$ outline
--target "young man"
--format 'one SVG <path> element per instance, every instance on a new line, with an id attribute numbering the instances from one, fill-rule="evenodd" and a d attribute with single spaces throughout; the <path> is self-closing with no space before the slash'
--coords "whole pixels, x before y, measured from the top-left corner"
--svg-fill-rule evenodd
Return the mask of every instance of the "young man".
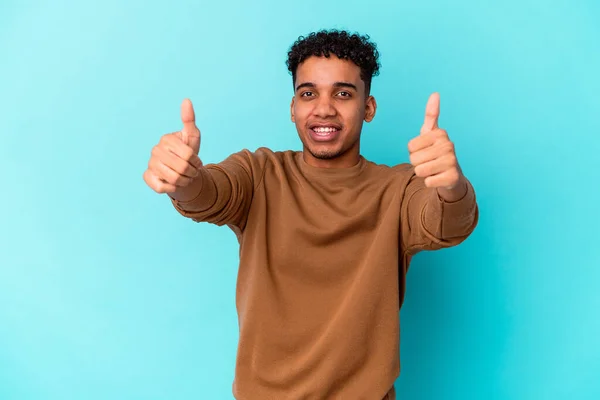
<path id="1" fill-rule="evenodd" d="M 294 94 L 291 104 L 291 116 L 303 145 L 303 151 L 274 152 L 266 148 L 233 154 L 221 163 L 203 166 L 199 158 L 200 132 L 195 124 L 192 104 L 186 99 L 181 106 L 182 130 L 162 137 L 152 153 L 144 179 L 154 191 L 168 194 L 177 212 L 194 220 L 229 226 L 237 235 L 240 246 L 237 298 L 240 334 L 233 392 L 238 400 L 293 399 L 395 399 L 394 382 L 399 374 L 399 311 L 404 297 L 405 277 L 412 256 L 420 250 L 433 250 L 456 245 L 464 241 L 477 225 L 478 210 L 472 186 L 462 173 L 447 133 L 438 127 L 440 96 L 434 93 L 427 102 L 422 132 L 409 142 L 410 163 L 390 167 L 369 162 L 360 155 L 360 138 L 363 121 L 370 122 L 376 114 L 376 101 L 370 94 L 371 79 L 379 70 L 378 51 L 368 38 L 343 31 L 321 31 L 299 39 L 289 50 L 287 65 L 293 76 Z"/>

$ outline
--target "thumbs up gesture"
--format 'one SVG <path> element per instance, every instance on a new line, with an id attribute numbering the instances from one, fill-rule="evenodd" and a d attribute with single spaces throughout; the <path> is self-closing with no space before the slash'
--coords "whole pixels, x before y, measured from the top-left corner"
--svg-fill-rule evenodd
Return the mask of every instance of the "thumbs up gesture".
<path id="1" fill-rule="evenodd" d="M 181 106 L 181 118 L 183 125 L 182 130 L 162 136 L 159 142 L 152 150 L 148 166 L 143 175 L 144 180 L 151 189 L 158 193 L 167 193 L 178 199 L 193 198 L 190 193 L 194 189 L 192 184 L 199 173 L 202 163 L 198 156 L 200 145 L 200 132 L 195 123 L 195 116 L 193 106 L 190 100 L 186 99 Z"/>
<path id="2" fill-rule="evenodd" d="M 179 132 L 177 132 L 183 142 L 191 148 L 194 154 L 198 155 L 200 147 L 200 132 L 195 123 L 195 115 L 192 103 L 189 99 L 185 99 L 181 106 L 181 118 L 183 125 L 183 129 Z"/>
<path id="3" fill-rule="evenodd" d="M 439 193 L 448 200 L 457 196 L 450 192 L 467 188 L 460 184 L 464 179 L 456 157 L 454 145 L 450 140 L 446 131 L 438 127 L 438 120 L 440 112 L 440 97 L 438 93 L 433 93 L 427 103 L 424 122 L 421 129 L 420 135 L 411 140 L 408 145 L 410 156 L 410 162 L 414 167 L 415 174 L 423 178 L 426 186 L 432 188 L 437 188 Z"/>

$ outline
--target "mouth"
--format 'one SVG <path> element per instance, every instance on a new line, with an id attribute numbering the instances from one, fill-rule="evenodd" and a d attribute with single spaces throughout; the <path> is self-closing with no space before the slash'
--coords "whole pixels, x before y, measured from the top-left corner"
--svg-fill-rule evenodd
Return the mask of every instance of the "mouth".
<path id="1" fill-rule="evenodd" d="M 343 128 L 339 125 L 335 124 L 317 124 L 309 126 L 309 132 L 313 140 L 321 142 L 324 141 L 330 141 L 336 138 Z"/>

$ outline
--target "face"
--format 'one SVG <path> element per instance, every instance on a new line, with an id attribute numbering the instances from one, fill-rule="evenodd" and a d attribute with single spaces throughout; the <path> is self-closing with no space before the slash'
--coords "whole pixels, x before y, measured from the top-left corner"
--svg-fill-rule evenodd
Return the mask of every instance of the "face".
<path id="1" fill-rule="evenodd" d="M 376 103 L 372 96 L 367 96 L 365 85 L 360 76 L 360 68 L 352 62 L 332 55 L 328 58 L 312 56 L 299 65 L 296 72 L 295 92 L 291 105 L 291 119 L 295 124 L 303 146 L 304 159 L 308 164 L 319 167 L 332 168 L 350 167 L 358 162 L 360 154 L 360 137 L 363 121 L 370 122 L 375 115 Z"/>

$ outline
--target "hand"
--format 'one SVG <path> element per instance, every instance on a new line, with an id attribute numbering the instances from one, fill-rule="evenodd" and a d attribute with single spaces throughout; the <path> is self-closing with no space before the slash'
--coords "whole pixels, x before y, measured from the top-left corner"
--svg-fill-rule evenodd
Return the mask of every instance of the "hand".
<path id="1" fill-rule="evenodd" d="M 463 178 L 462 173 L 457 161 L 454 145 L 450 140 L 446 131 L 438 127 L 438 121 L 440 110 L 440 97 L 438 93 L 434 93 L 430 97 L 426 106 L 425 119 L 419 136 L 411 140 L 408 145 L 408 149 L 410 154 L 410 161 L 413 166 L 416 175 L 423 178 L 426 186 L 432 188 L 437 188 L 443 191 L 451 191 L 458 188 Z"/>
<path id="2" fill-rule="evenodd" d="M 152 150 L 147 169 L 142 176 L 150 188 L 159 193 L 165 193 L 172 194 L 184 191 L 198 175 L 198 169 L 202 167 L 202 163 L 198 156 L 200 145 L 200 132 L 195 123 L 195 116 L 191 100 L 185 99 L 181 106 L 181 116 L 183 127 L 181 131 L 164 135 Z"/>

